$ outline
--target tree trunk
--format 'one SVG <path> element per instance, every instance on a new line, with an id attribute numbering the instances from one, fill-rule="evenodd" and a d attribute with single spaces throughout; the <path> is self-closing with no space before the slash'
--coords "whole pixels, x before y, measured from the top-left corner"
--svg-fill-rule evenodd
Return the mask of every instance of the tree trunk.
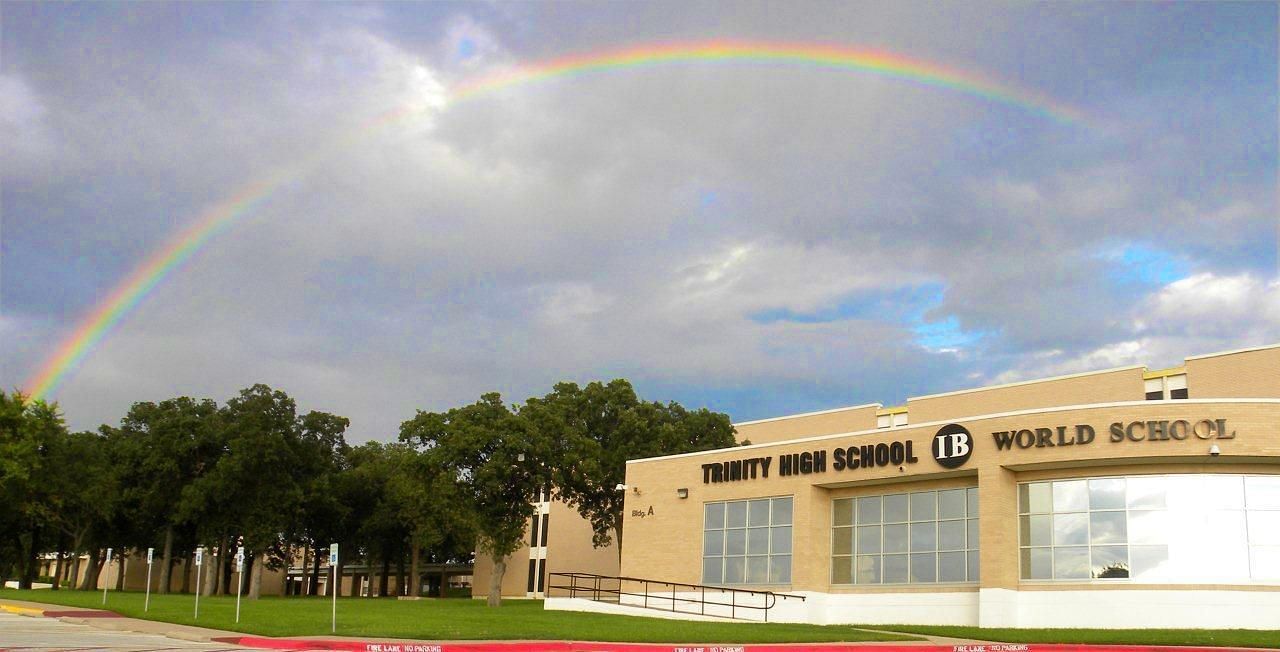
<path id="1" fill-rule="evenodd" d="M 122 549 L 122 551 L 119 557 L 119 570 L 117 574 L 115 590 L 119 591 L 123 591 L 124 587 L 127 568 L 127 550 Z"/>
<path id="2" fill-rule="evenodd" d="M 312 565 L 313 570 L 310 579 L 309 591 L 308 595 L 318 595 L 318 584 L 321 564 L 320 560 L 321 554 L 321 549 L 317 547 L 313 556 Z"/>
<path id="3" fill-rule="evenodd" d="M 80 580 L 80 571 L 82 562 L 79 547 L 77 547 L 73 552 L 74 557 L 70 572 L 71 579 L 69 585 L 74 589 Z"/>
<path id="4" fill-rule="evenodd" d="M 216 588 L 217 568 L 217 561 L 212 555 L 214 547 L 210 546 L 202 562 L 202 566 L 198 572 L 202 572 L 204 576 L 201 581 L 200 591 L 203 596 L 213 596 Z"/>
<path id="5" fill-rule="evenodd" d="M 339 560 L 333 579 L 333 585 L 328 595 L 341 595 L 340 588 L 344 575 L 344 570 L 345 564 L 343 558 L 346 556 L 340 553 Z"/>
<path id="6" fill-rule="evenodd" d="M 51 590 L 58 590 L 62 582 L 62 578 L 65 565 L 65 550 L 59 549 L 57 554 L 55 570 L 53 576 Z"/>
<path id="7" fill-rule="evenodd" d="M 182 580 L 180 590 L 181 593 L 185 594 L 190 593 L 191 585 L 191 569 L 193 564 L 192 559 L 195 553 L 187 553 L 189 554 L 182 559 Z"/>
<path id="8" fill-rule="evenodd" d="M 172 567 L 173 563 L 172 554 L 174 535 L 174 529 L 171 523 L 166 526 L 162 554 L 162 566 L 160 574 L 158 592 L 160 594 L 168 594 L 170 591 L 170 586 Z"/>
<path id="9" fill-rule="evenodd" d="M 491 572 L 487 602 L 487 606 L 492 607 L 497 607 L 501 605 L 501 594 L 502 582 L 506 569 L 506 557 L 499 558 L 493 555 L 493 567 Z"/>
<path id="10" fill-rule="evenodd" d="M 303 545 L 303 556 L 301 565 L 302 573 L 302 585 L 300 595 L 305 596 L 309 595 L 310 584 L 309 571 L 311 550 L 309 546 Z"/>
<path id="11" fill-rule="evenodd" d="M 215 595 L 227 595 L 230 580 L 229 573 L 231 562 L 229 558 L 229 537 L 223 537 L 219 545 L 219 552 L 217 557 L 216 572 Z"/>
<path id="12" fill-rule="evenodd" d="M 618 575 L 622 575 L 621 565 L 622 557 L 622 520 L 621 515 L 619 515 L 615 520 L 614 531 L 615 535 L 614 540 L 619 563 Z"/>
<path id="13" fill-rule="evenodd" d="M 248 592 L 248 598 L 254 600 L 258 600 L 261 596 L 262 573 L 265 559 L 265 552 L 258 552 L 252 559 L 252 565 L 250 571 L 250 576 Z"/>
<path id="14" fill-rule="evenodd" d="M 40 545 L 40 531 L 39 527 L 33 527 L 29 539 L 29 544 L 23 551 L 23 560 L 22 569 L 19 581 L 19 589 L 31 590 L 38 571 L 38 553 Z"/>
<path id="15" fill-rule="evenodd" d="M 384 554 L 382 561 L 382 568 L 378 592 L 378 597 L 385 597 L 388 592 L 388 581 L 390 570 L 390 560 L 389 555 Z"/>
<path id="16" fill-rule="evenodd" d="M 421 548 L 415 544 L 412 547 L 409 578 L 409 596 L 421 596 L 420 567 Z"/>
<path id="17" fill-rule="evenodd" d="M 94 548 L 88 551 L 88 557 L 86 571 L 83 577 L 80 588 L 82 590 L 96 590 L 98 587 L 98 577 L 100 572 L 101 556 L 103 553 L 102 549 Z"/>

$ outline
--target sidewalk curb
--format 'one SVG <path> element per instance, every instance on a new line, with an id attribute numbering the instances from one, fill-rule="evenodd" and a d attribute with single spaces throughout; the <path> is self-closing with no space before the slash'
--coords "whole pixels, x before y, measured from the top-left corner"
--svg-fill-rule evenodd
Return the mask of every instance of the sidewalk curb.
<path id="1" fill-rule="evenodd" d="M 1198 646 L 1113 645 L 1101 644 L 1015 644 L 1005 643 L 959 644 L 837 643 L 724 645 L 623 643 L 610 642 L 551 641 L 443 642 L 381 642 L 374 640 L 338 640 L 275 638 L 252 636 L 214 637 L 211 641 L 265 649 L 293 651 L 322 650 L 341 652 L 1269 652 L 1259 648 L 1237 648 Z"/>
<path id="2" fill-rule="evenodd" d="M 171 631 L 164 633 L 164 636 L 175 639 L 192 642 L 210 642 L 213 638 L 207 635 L 197 634 L 179 631 Z"/>

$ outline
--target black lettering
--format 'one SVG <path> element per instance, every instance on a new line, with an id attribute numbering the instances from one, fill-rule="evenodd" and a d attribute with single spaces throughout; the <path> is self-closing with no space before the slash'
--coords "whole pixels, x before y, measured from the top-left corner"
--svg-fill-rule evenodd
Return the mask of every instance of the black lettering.
<path id="1" fill-rule="evenodd" d="M 654 509 L 651 505 L 647 511 L 647 515 L 654 515 Z"/>
<path id="2" fill-rule="evenodd" d="M 1165 441 L 1169 439 L 1168 432 L 1168 421 L 1148 421 L 1146 426 L 1148 433 L 1148 441 Z"/>
<path id="3" fill-rule="evenodd" d="M 1075 427 L 1076 431 L 1076 444 L 1090 444 L 1094 439 L 1096 434 L 1093 428 L 1088 425 L 1078 425 Z"/>
<path id="4" fill-rule="evenodd" d="M 872 468 L 874 465 L 874 445 L 861 445 L 859 449 L 860 463 L 861 468 Z"/>
<path id="5" fill-rule="evenodd" d="M 893 442 L 890 446 L 890 463 L 893 465 L 901 465 L 904 463 L 905 455 L 905 450 L 902 442 Z"/>
<path id="6" fill-rule="evenodd" d="M 1233 430 L 1229 436 L 1227 434 L 1227 427 L 1225 419 L 1219 419 L 1216 421 L 1217 427 L 1217 439 L 1234 439 L 1236 434 Z"/>
<path id="7" fill-rule="evenodd" d="M 702 464 L 704 484 L 710 483 L 713 464 Z"/>
<path id="8" fill-rule="evenodd" d="M 768 478 L 769 470 L 771 464 L 772 458 L 770 457 L 761 458 L 761 464 L 762 474 L 761 474 L 763 478 Z"/>
<path id="9" fill-rule="evenodd" d="M 729 462 L 729 480 L 734 481 L 742 480 L 742 462 L 739 460 L 734 460 Z"/>
<path id="10" fill-rule="evenodd" d="M 1051 439 L 1053 435 L 1053 431 L 1048 428 L 1037 428 L 1035 431 L 1037 440 L 1035 446 L 1038 447 L 1051 447 L 1054 445 Z"/>
<path id="11" fill-rule="evenodd" d="M 1184 420 L 1177 420 L 1170 423 L 1169 433 L 1170 437 L 1176 440 L 1185 440 L 1190 429 L 1190 423 Z"/>
<path id="12" fill-rule="evenodd" d="M 1075 443 L 1074 439 L 1070 440 L 1066 440 L 1066 434 L 1067 426 L 1057 426 L 1057 446 L 1061 446 L 1074 445 Z"/>
<path id="13" fill-rule="evenodd" d="M 723 467 L 721 463 L 717 463 L 713 465 L 712 474 L 712 483 L 718 483 L 723 482 Z"/>
<path id="14" fill-rule="evenodd" d="M 1008 450 L 1011 448 L 1013 441 L 1013 435 L 1008 431 L 992 432 L 998 450 Z"/>
<path id="15" fill-rule="evenodd" d="M 750 478 L 755 480 L 758 476 L 758 466 L 761 458 L 753 458 L 748 461 L 750 469 Z"/>
<path id="16" fill-rule="evenodd" d="M 875 446 L 874 460 L 877 466 L 884 466 L 888 464 L 889 458 L 889 448 L 887 444 L 881 443 Z"/>
<path id="17" fill-rule="evenodd" d="M 803 474 L 809 474 L 813 472 L 813 457 L 811 453 L 807 452 L 800 453 L 799 471 Z"/>
<path id="18" fill-rule="evenodd" d="M 1193 427 L 1192 431 L 1199 439 L 1210 439 L 1214 437 L 1215 431 L 1215 425 L 1213 421 L 1205 419 L 1197 422 Z M 1201 424 L 1205 424 L 1204 434 L 1201 433 Z"/>
<path id="19" fill-rule="evenodd" d="M 792 475 L 791 457 L 790 454 L 782 454 L 780 457 L 780 462 L 779 475 L 784 477 Z"/>
<path id="20" fill-rule="evenodd" d="M 823 450 L 813 452 L 813 470 L 815 473 L 826 472 L 826 451 Z"/>
<path id="21" fill-rule="evenodd" d="M 833 462 L 832 466 L 834 471 L 842 471 L 845 467 L 845 457 L 846 453 L 845 449 L 838 448 L 833 451 Z"/>
<path id="22" fill-rule="evenodd" d="M 1021 448 L 1025 449 L 1035 445 L 1035 433 L 1028 429 L 1018 430 L 1015 436 L 1016 438 L 1016 444 Z"/>
<path id="23" fill-rule="evenodd" d="M 906 462 L 911 463 L 915 463 L 919 460 L 914 455 L 912 451 L 912 441 L 908 440 L 906 443 Z"/>
<path id="24" fill-rule="evenodd" d="M 1135 436 L 1134 431 L 1135 427 L 1141 427 L 1145 429 L 1145 423 L 1140 421 L 1136 421 L 1128 424 L 1125 428 L 1125 434 L 1128 439 L 1135 442 L 1144 440 L 1145 434 L 1141 436 Z"/>
<path id="25" fill-rule="evenodd" d="M 1114 443 L 1124 441 L 1124 433 L 1122 424 L 1118 422 L 1111 424 L 1109 428 L 1110 436 L 1110 441 Z"/>

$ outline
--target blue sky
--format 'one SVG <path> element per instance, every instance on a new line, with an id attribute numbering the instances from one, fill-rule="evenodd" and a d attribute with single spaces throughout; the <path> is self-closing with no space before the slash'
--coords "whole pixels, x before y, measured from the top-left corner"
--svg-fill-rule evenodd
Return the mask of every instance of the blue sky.
<path id="1" fill-rule="evenodd" d="M 1127 364 L 1174 365 L 1187 355 L 1280 341 L 1277 205 L 1277 6 L 1273 3 L 1119 3 L 750 2 L 610 3 L 8 3 L 0 19 L 0 341 L 0 385 L 19 388 L 106 293 L 200 211 L 249 183 L 339 142 L 370 117 L 404 106 L 424 107 L 416 118 L 363 136 L 278 193 L 170 276 L 84 362 L 54 394 L 76 429 L 119 420 L 132 402 L 185 394 L 224 400 L 254 382 L 289 391 L 302 406 L 350 416 L 353 440 L 390 439 L 416 409 L 442 410 L 496 389 L 515 402 L 560 382 L 629 377 L 646 397 L 723 410 L 739 421 L 869 402 L 896 404 L 913 395 Z M 1073 125 L 947 90 L 854 73 L 802 67 L 700 62 L 561 78 L 452 103 L 447 88 L 462 80 L 550 58 L 640 44 L 717 38 L 758 39 L 876 48 L 997 79 L 1079 108 L 1090 117 Z"/>

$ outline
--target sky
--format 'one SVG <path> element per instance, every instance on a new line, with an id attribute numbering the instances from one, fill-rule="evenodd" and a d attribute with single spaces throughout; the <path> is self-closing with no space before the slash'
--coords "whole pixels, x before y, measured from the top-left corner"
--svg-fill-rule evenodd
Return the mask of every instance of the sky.
<path id="1" fill-rule="evenodd" d="M 256 382 L 288 392 L 301 407 L 348 416 L 350 441 L 392 440 L 416 410 L 442 411 L 496 390 L 512 403 L 547 393 L 556 382 L 629 378 L 643 398 L 710 408 L 742 421 L 865 403 L 900 404 L 909 396 L 1127 365 L 1176 366 L 1185 356 L 1280 342 L 1277 3 L 715 2 L 510 3 L 2 3 L 0 22 L 0 387 L 23 391 L 114 289 L 200 216 L 255 183 L 285 178 L 146 293 L 49 392 L 75 430 L 118 422 L 132 403 L 187 395 L 224 401 Z M 539 62 L 618 49 L 720 40 L 874 49 L 991 81 L 1077 112 L 1073 121 L 933 84 L 799 63 L 691 60 L 551 77 L 459 97 L 451 89 Z"/>

